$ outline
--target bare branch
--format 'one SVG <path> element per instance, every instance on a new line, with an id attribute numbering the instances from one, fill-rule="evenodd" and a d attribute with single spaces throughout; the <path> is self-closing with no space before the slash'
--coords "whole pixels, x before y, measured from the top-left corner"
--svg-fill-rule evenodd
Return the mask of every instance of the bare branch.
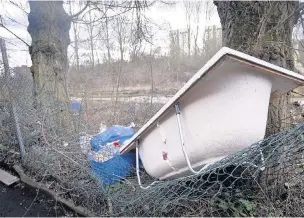
<path id="1" fill-rule="evenodd" d="M 21 41 L 29 47 L 31 46 L 21 38 L 18 36 L 5 26 L 4 26 L 1 15 L 0 17 L 0 22 L 1 20 L 0 24 L 0 28 L 1 27 L 5 29 L 12 34 Z"/>
<path id="2" fill-rule="evenodd" d="M 99 18 L 90 22 L 85 21 L 81 20 L 77 20 L 78 23 L 85 24 L 91 24 L 102 20 L 106 18 L 108 19 L 108 21 L 112 20 L 121 15 L 127 12 L 132 10 L 134 8 L 130 8 L 128 9 L 127 9 L 121 12 L 111 16 L 106 16 L 106 12 L 103 12 L 103 15 Z M 97 7 L 96 9 L 98 9 Z"/>
<path id="3" fill-rule="evenodd" d="M 8 1 L 13 5 L 17 7 L 21 10 L 27 15 L 30 13 L 26 12 L 24 8 L 23 8 L 15 2 L 11 0 Z"/>
<path id="4" fill-rule="evenodd" d="M 85 8 L 83 8 L 78 12 L 75 14 L 70 16 L 70 19 L 72 19 L 76 17 L 77 17 L 84 12 L 91 3 L 91 1 L 87 1 L 85 6 L 83 7 Z"/>
<path id="5" fill-rule="evenodd" d="M 171 6 L 176 5 L 178 1 L 170 1 L 160 0 L 161 3 L 167 5 Z"/>
<path id="6" fill-rule="evenodd" d="M 296 14 L 301 12 L 302 10 L 303 8 L 304 10 L 304 4 L 300 4 L 299 8 L 295 10 L 286 17 L 283 21 L 279 23 L 273 28 L 266 32 L 264 35 L 266 35 L 270 33 L 275 31 L 276 30 L 281 26 L 285 24 L 288 20 L 293 18 L 295 15 Z"/>

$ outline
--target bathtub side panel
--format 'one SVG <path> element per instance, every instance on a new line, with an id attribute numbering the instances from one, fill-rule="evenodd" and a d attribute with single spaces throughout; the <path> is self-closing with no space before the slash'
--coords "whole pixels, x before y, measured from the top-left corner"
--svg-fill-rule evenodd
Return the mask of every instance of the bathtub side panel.
<path id="1" fill-rule="evenodd" d="M 179 99 L 181 111 L 181 122 L 187 151 L 191 164 L 198 169 L 207 163 L 211 163 L 228 155 L 232 154 L 249 146 L 259 140 L 263 139 L 265 133 L 267 120 L 269 100 L 272 86 L 272 81 L 267 75 L 257 71 L 253 68 L 239 65 L 233 62 L 226 63 L 207 75 L 196 84 L 183 96 Z M 152 176 L 159 178 L 165 178 L 184 173 L 188 170 L 187 165 L 181 147 L 178 125 L 174 108 L 172 107 L 165 115 L 161 117 L 152 129 L 141 137 L 141 141 L 140 154 L 147 172 Z"/>

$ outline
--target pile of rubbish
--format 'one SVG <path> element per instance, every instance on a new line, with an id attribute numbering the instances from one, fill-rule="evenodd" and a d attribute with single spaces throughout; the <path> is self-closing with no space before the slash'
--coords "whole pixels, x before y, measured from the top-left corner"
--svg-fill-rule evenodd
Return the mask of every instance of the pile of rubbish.
<path id="1" fill-rule="evenodd" d="M 121 155 L 118 149 L 131 138 L 135 134 L 134 127 L 133 123 L 128 127 L 121 126 L 119 125 L 115 125 L 109 128 L 103 128 L 101 132 L 91 138 L 90 141 L 91 151 L 89 151 L 88 155 L 91 167 L 95 175 L 105 186 L 109 186 L 119 182 L 120 180 L 124 178 L 135 168 L 136 162 L 136 156 L 134 153 L 130 153 Z"/>

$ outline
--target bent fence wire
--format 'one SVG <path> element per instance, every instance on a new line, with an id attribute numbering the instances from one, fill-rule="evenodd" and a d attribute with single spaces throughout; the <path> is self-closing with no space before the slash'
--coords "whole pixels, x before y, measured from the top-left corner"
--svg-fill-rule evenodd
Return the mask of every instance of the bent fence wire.
<path id="1" fill-rule="evenodd" d="M 192 175 L 157 182 L 151 188 L 144 190 L 138 186 L 135 169 L 125 178 L 119 178 L 119 182 L 110 186 L 104 186 L 93 172 L 85 150 L 81 149 L 80 142 L 80 136 L 97 134 L 100 122 L 96 117 L 107 120 L 106 124 L 113 124 L 109 117 L 114 117 L 117 121 L 117 113 L 123 114 L 125 118 L 118 123 L 125 125 L 133 121 L 141 126 L 158 110 L 161 105 L 150 105 L 149 100 L 146 104 L 120 103 L 114 116 L 111 103 L 102 102 L 103 108 L 89 104 L 86 116 L 83 110 L 79 115 L 73 117 L 73 124 L 77 127 L 74 132 L 67 129 L 56 129 L 54 118 L 60 113 L 60 107 L 54 103 L 39 111 L 33 108 L 32 83 L 30 77 L 19 75 L 13 75 L 10 84 L 6 84 L 0 75 L 0 90 L 1 148 L 6 147 L 18 149 L 16 137 L 12 132 L 12 125 L 8 103 L 8 95 L 15 99 L 17 113 L 26 150 L 24 169 L 27 175 L 51 189 L 55 190 L 59 196 L 69 199 L 77 205 L 81 205 L 101 216 L 304 216 L 304 189 L 303 185 L 304 171 L 303 153 L 304 155 L 304 124 L 299 124 L 292 126 L 284 131 L 270 137 L 224 159 L 210 166 L 204 171 L 198 175 Z M 142 169 L 140 173 L 143 185 L 148 185 L 155 181 Z M 7 93 L 3 87 L 11 85 L 11 93 Z M 89 109 L 94 109 L 94 113 L 88 113 Z M 96 169 L 101 174 L 106 172 Z M 1 153 L 6 149 L 0 149 Z"/>

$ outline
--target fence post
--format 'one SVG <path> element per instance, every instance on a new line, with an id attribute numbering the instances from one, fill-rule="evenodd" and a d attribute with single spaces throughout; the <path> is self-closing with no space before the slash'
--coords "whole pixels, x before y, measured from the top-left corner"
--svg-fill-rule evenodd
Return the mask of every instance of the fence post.
<path id="1" fill-rule="evenodd" d="M 8 92 L 10 108 L 11 111 L 10 111 L 13 121 L 14 121 L 15 129 L 18 141 L 20 148 L 21 158 L 22 164 L 24 161 L 25 151 L 24 144 L 20 127 L 17 113 L 15 104 L 14 99 L 11 95 L 11 91 L 9 82 L 11 75 L 10 77 L 10 72 L 7 54 L 6 47 L 4 39 L 0 38 L 0 44 L 3 62 L 4 68 L 5 81 L 8 88 Z"/>

